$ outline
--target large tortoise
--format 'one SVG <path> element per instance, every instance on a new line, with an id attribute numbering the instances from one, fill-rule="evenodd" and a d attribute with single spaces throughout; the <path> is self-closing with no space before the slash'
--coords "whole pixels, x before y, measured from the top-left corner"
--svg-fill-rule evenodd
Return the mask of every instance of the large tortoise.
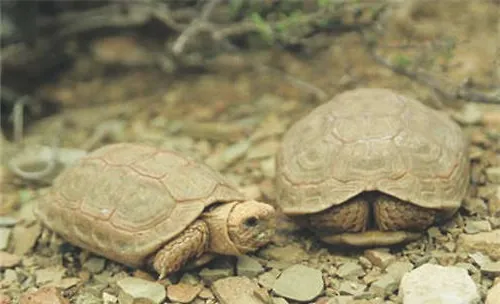
<path id="1" fill-rule="evenodd" d="M 469 166 L 466 141 L 458 125 L 444 114 L 428 107 L 416 100 L 396 93 L 388 89 L 372 88 L 361 88 L 342 93 L 317 108 L 294 124 L 286 133 L 277 156 L 277 204 L 282 211 L 315 232 L 326 243 L 362 246 L 389 245 L 416 239 L 423 230 L 434 224 L 451 217 L 460 206 L 467 189 L 469 180 Z"/>
<path id="2" fill-rule="evenodd" d="M 106 145 L 94 151 L 57 177 L 48 193 L 37 202 L 35 212 L 43 224 L 73 244 L 110 259 L 133 267 L 152 266 L 162 277 L 181 268 L 188 262 L 193 263 L 212 254 L 238 255 L 255 250 L 269 242 L 274 228 L 274 208 L 269 205 L 251 200 L 246 201 L 240 192 L 220 174 L 206 165 L 172 151 L 159 149 L 144 145 L 128 143 Z"/>

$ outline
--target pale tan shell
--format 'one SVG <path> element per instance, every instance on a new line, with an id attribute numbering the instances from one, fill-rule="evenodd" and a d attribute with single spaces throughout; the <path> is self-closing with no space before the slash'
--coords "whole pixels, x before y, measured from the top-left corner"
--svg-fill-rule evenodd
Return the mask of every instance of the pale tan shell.
<path id="1" fill-rule="evenodd" d="M 68 169 L 58 176 L 48 194 L 37 202 L 36 213 L 44 224 L 73 244 L 114 260 L 132 266 L 140 266 L 148 256 L 154 253 L 163 245 L 181 232 L 201 214 L 205 207 L 216 202 L 226 202 L 243 200 L 242 194 L 220 174 L 206 165 L 172 151 L 158 149 L 150 146 L 126 143 L 108 145 L 94 151 L 82 159 L 73 167 Z"/>
<path id="2" fill-rule="evenodd" d="M 277 157 L 277 182 L 278 204 L 285 214 L 306 214 L 322 211 L 334 205 L 338 205 L 364 191 L 377 190 L 423 207 L 444 210 L 453 210 L 459 207 L 467 189 L 469 178 L 469 165 L 466 148 L 466 142 L 460 128 L 446 115 L 430 108 L 415 100 L 386 89 L 370 89 L 366 88 L 348 91 L 338 95 L 328 102 L 318 107 L 293 125 L 285 135 Z"/>

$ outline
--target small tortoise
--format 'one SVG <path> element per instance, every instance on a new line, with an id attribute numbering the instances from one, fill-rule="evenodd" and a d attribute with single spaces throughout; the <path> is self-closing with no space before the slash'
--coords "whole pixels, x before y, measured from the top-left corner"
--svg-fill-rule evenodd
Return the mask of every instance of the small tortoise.
<path id="1" fill-rule="evenodd" d="M 163 150 L 148 146 L 128 143 L 108 145 L 94 151 L 57 177 L 48 193 L 37 202 L 35 212 L 44 225 L 71 243 L 97 254 L 133 267 L 150 266 L 163 277 L 182 268 L 188 262 L 194 264 L 215 254 L 239 255 L 256 250 L 270 241 L 274 228 L 274 208 L 269 205 L 251 200 L 246 201 L 241 193 L 220 174 L 206 165 L 172 151 Z"/>
<path id="2" fill-rule="evenodd" d="M 316 233 L 319 238 L 328 243 L 357 246 L 375 246 L 390 245 L 417 239 L 425 229 L 450 217 L 457 211 L 467 190 L 469 179 L 469 167 L 466 142 L 459 126 L 442 113 L 432 109 L 415 100 L 398 94 L 388 89 L 361 88 L 339 94 L 330 101 L 318 107 L 294 124 L 285 135 L 277 157 L 277 206 L 285 213 Z"/>

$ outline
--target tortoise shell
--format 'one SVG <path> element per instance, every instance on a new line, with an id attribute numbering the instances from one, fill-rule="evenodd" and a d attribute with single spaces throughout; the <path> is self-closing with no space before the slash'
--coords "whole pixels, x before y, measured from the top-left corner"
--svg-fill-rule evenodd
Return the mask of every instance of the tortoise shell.
<path id="1" fill-rule="evenodd" d="M 425 208 L 431 208 L 441 210 L 457 210 L 467 190 L 469 167 L 466 142 L 459 126 L 443 113 L 428 107 L 416 100 L 396 93 L 388 89 L 368 88 L 361 88 L 339 94 L 331 100 L 320 106 L 298 121 L 286 132 L 277 156 L 277 184 L 278 204 L 285 214 L 294 215 L 316 213 L 335 205 L 339 205 L 351 198 L 365 191 L 378 191 Z"/>
<path id="2" fill-rule="evenodd" d="M 67 169 L 57 177 L 46 195 L 37 202 L 35 212 L 44 224 L 73 244 L 129 266 L 140 266 L 145 262 L 145 258 L 154 253 L 163 245 L 176 236 L 203 213 L 203 209 L 212 204 L 243 200 L 243 195 L 227 180 L 219 173 L 203 163 L 169 150 L 163 150 L 148 146 L 128 143 L 119 143 L 105 146 L 92 152 L 83 158 L 74 166 Z"/>

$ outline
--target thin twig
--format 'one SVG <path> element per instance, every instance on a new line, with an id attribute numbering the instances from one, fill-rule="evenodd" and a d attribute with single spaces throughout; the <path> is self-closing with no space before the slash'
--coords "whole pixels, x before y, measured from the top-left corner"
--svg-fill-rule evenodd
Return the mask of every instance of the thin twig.
<path id="1" fill-rule="evenodd" d="M 26 104 L 29 100 L 29 96 L 23 96 L 15 102 L 11 118 L 13 123 L 14 142 L 17 144 L 21 144 L 22 140 L 23 140 L 24 124 L 24 109 L 26 105 Z"/>
<path id="2" fill-rule="evenodd" d="M 216 5 L 221 1 L 219 0 L 210 0 L 204 7 L 200 15 L 200 17 L 193 20 L 186 30 L 181 33 L 181 35 L 177 38 L 172 47 L 172 52 L 176 55 L 181 54 L 187 41 L 204 27 L 207 26 L 207 21 Z"/>
<path id="3" fill-rule="evenodd" d="M 9 169 L 16 175 L 26 180 L 33 180 L 40 181 L 53 174 L 57 166 L 58 161 L 58 149 L 57 144 L 54 140 L 51 147 L 41 146 L 42 150 L 33 151 L 34 147 L 31 147 L 23 153 L 9 160 L 8 165 Z M 45 165 L 42 169 L 34 171 L 27 171 L 22 167 L 27 167 L 31 165 L 39 164 L 44 163 Z"/>

